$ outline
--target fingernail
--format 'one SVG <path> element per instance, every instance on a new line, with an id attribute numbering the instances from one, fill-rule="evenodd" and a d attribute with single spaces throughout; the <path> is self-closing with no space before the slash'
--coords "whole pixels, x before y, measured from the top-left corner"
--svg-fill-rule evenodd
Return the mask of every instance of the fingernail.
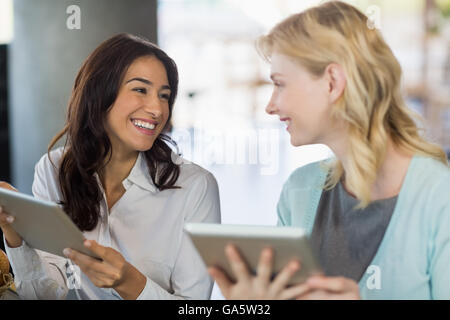
<path id="1" fill-rule="evenodd" d="M 63 254 L 67 257 L 70 255 L 71 251 L 69 248 L 65 248 L 63 251 Z"/>
<path id="2" fill-rule="evenodd" d="M 91 247 L 91 242 L 87 240 L 86 241 L 85 239 L 84 244 L 86 247 Z"/>
<path id="3" fill-rule="evenodd" d="M 6 219 L 8 223 L 13 223 L 14 221 L 15 220 L 13 216 L 8 216 Z"/>

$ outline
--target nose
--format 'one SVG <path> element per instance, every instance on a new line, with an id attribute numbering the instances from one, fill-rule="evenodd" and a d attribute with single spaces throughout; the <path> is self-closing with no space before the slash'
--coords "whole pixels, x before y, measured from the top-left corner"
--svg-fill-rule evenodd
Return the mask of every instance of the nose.
<path id="1" fill-rule="evenodd" d="M 156 119 L 161 117 L 163 113 L 165 106 L 164 102 L 161 100 L 158 94 L 153 94 L 146 100 L 144 106 L 143 105 L 144 110 L 154 118 Z"/>
<path id="2" fill-rule="evenodd" d="M 278 109 L 278 108 L 274 102 L 274 99 L 273 94 L 269 101 L 265 109 L 266 113 L 270 114 L 268 115 L 273 115 L 277 113 Z"/>

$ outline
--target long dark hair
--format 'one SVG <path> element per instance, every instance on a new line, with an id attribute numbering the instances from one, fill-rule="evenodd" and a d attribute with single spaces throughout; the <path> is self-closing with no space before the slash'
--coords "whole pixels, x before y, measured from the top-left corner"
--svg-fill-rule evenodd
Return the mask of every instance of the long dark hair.
<path id="1" fill-rule="evenodd" d="M 77 226 L 83 231 L 92 231 L 98 223 L 100 212 L 100 203 L 103 197 L 95 176 L 111 158 L 111 144 L 105 129 L 106 117 L 108 111 L 115 101 L 125 74 L 130 65 L 137 59 L 144 56 L 153 56 L 160 60 L 165 67 L 171 91 L 169 102 L 169 117 L 163 132 L 167 132 L 172 114 L 173 105 L 176 98 L 178 86 L 178 72 L 175 62 L 161 49 L 147 40 L 130 34 L 119 34 L 104 42 L 87 58 L 77 75 L 68 105 L 68 110 L 66 123 L 62 131 L 53 138 L 48 148 L 48 154 L 59 139 L 66 135 L 64 150 L 59 169 L 59 182 L 63 198 L 60 203 L 65 211 Z M 172 160 L 172 150 L 165 142 L 173 142 L 167 134 L 161 133 L 155 141 L 151 149 L 144 152 L 146 161 L 152 181 L 159 190 L 179 188 L 175 185 L 181 169 Z"/>

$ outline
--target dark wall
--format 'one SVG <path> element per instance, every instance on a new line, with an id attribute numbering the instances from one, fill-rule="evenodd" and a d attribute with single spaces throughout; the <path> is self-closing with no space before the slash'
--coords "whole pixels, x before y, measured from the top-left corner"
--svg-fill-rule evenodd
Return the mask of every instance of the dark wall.
<path id="1" fill-rule="evenodd" d="M 83 61 L 101 42 L 118 33 L 127 32 L 143 36 L 157 43 L 157 0 L 41 0 L 37 1 L 23 0 L 14 0 L 14 34 L 12 42 L 6 51 L 6 46 L 0 46 L 0 180 L 7 180 L 22 192 L 30 194 L 34 175 L 34 166 L 42 155 L 46 153 L 48 144 L 52 137 L 63 128 L 66 115 L 66 108 L 75 77 Z M 78 5 L 81 11 L 81 29 L 72 29 L 67 27 L 67 21 L 70 15 L 66 10 L 73 5 Z M 3 237 L 0 232 L 0 248 L 3 248 Z"/>
<path id="2" fill-rule="evenodd" d="M 10 181 L 10 170 L 9 147 L 9 137 L 8 114 L 8 106 L 7 83 L 7 45 L 3 44 L 0 47 L 0 181 Z"/>
<path id="3" fill-rule="evenodd" d="M 0 181 L 10 181 L 10 165 L 9 142 L 8 110 L 7 79 L 7 45 L 2 44 L 4 45 L 0 45 Z M 4 250 L 3 237 L 1 230 L 0 231 L 0 249 Z"/>
<path id="4" fill-rule="evenodd" d="M 13 185 L 22 192 L 31 194 L 35 165 L 46 152 L 50 139 L 63 128 L 66 115 L 67 104 L 76 75 L 86 57 L 103 41 L 118 33 L 127 32 L 143 36 L 154 42 L 157 40 L 156 0 L 41 0 L 37 1 L 23 0 L 14 0 L 14 36 L 9 48 L 9 106 L 11 158 L 11 177 Z M 70 15 L 65 12 L 71 5 L 78 5 L 81 13 L 80 29 L 68 28 L 67 23 Z"/>

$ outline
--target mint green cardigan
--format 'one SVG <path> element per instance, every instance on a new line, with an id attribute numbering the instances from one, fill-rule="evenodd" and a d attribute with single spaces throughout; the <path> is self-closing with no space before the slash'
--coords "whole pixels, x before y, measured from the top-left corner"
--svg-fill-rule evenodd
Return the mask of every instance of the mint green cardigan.
<path id="1" fill-rule="evenodd" d="M 433 159 L 416 155 L 411 161 L 389 224 L 375 256 L 359 282 L 361 299 L 450 299 L 450 168 Z M 301 227 L 311 234 L 318 205 L 326 177 L 326 172 L 319 161 L 294 170 L 284 185 L 277 207 L 279 226 L 290 226 Z"/>

